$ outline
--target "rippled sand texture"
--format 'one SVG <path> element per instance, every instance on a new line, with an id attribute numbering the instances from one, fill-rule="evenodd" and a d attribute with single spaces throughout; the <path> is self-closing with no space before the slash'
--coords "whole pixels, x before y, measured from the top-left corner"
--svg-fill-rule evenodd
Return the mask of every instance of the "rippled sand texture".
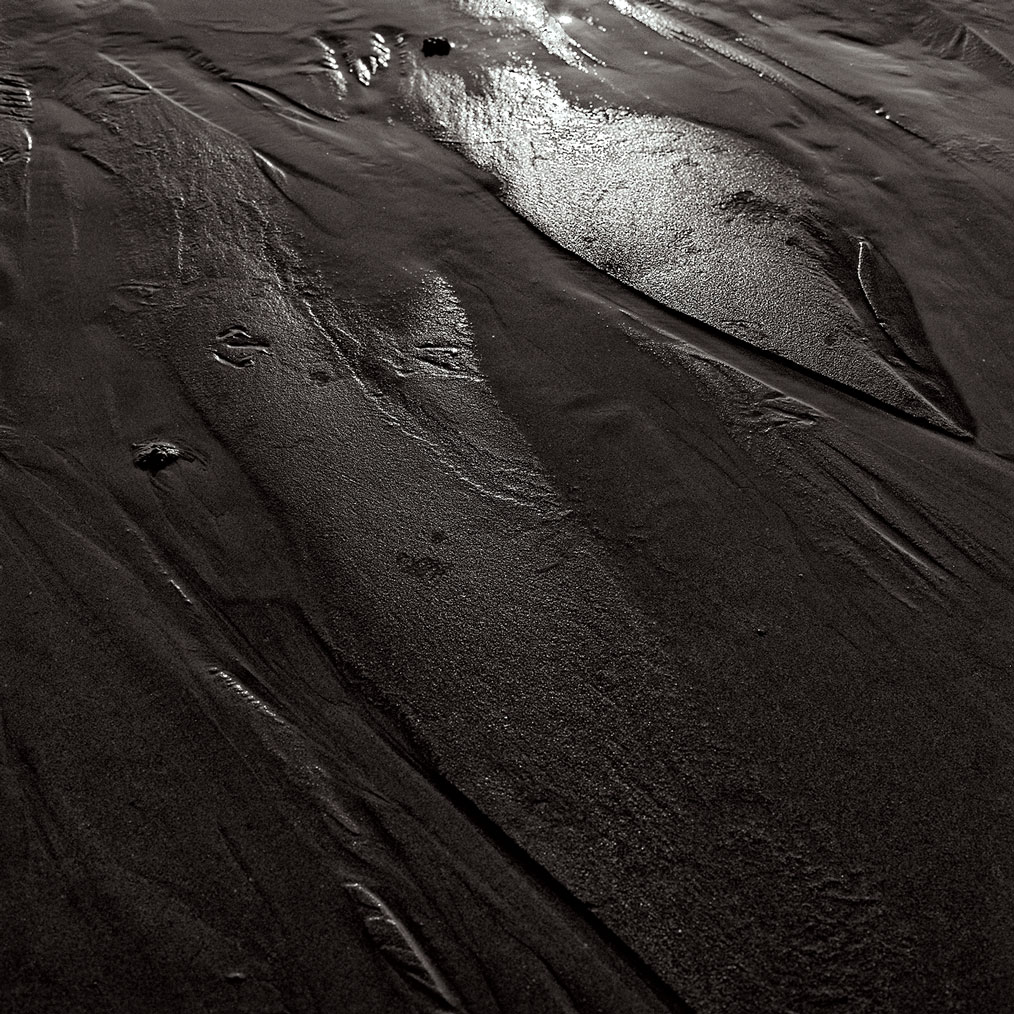
<path id="1" fill-rule="evenodd" d="M 0 588 L 3 910 L 0 991 L 4 1011 L 509 1012 L 1007 1012 L 1014 990 L 1014 694 L 1011 689 L 1014 436 L 1012 335 L 1014 20 L 1003 3 L 602 0 L 379 0 L 350 8 L 332 2 L 10 0 L 0 19 Z"/>

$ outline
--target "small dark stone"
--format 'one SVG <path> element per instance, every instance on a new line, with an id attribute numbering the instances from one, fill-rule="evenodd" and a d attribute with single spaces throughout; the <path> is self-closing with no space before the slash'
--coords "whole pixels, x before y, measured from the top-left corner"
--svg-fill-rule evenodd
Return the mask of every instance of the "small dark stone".
<path id="1" fill-rule="evenodd" d="M 153 475 L 180 459 L 194 461 L 194 456 L 171 442 L 165 441 L 150 441 L 133 445 L 133 462 L 136 467 Z"/>
<path id="2" fill-rule="evenodd" d="M 445 56 L 449 54 L 452 48 L 452 44 L 445 38 L 439 37 L 430 37 L 423 40 L 422 51 L 423 55 L 427 57 L 434 56 Z"/>
<path id="3" fill-rule="evenodd" d="M 435 530 L 431 536 L 431 541 L 436 544 L 446 541 L 448 537 L 447 533 L 442 530 Z"/>

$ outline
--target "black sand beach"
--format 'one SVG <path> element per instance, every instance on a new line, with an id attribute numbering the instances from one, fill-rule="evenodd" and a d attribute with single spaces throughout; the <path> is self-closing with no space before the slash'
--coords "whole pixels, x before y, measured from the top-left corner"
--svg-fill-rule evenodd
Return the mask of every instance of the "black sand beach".
<path id="1" fill-rule="evenodd" d="M 2 1012 L 596 1012 L 1004 1014 L 1014 1009 L 1014 214 L 1014 16 L 1004 3 L 612 0 L 371 0 L 367 3 L 164 0 L 9 0 L 0 14 L 0 464 Z"/>

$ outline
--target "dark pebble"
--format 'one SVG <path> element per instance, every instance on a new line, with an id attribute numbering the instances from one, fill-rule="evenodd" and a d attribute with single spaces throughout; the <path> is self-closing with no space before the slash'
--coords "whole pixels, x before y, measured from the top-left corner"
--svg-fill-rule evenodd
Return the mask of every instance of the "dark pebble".
<path id="1" fill-rule="evenodd" d="M 427 57 L 434 56 L 445 56 L 450 53 L 452 46 L 450 42 L 446 39 L 441 37 L 430 37 L 423 40 L 422 51 L 423 55 Z"/>

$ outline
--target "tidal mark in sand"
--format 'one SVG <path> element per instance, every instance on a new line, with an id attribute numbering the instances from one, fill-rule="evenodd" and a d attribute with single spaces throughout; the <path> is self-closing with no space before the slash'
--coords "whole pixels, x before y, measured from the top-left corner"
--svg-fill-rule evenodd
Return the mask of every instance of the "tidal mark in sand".
<path id="1" fill-rule="evenodd" d="M 27 164 L 30 160 L 32 145 L 32 136 L 27 128 L 23 128 L 13 137 L 14 143 L 6 143 L 0 139 L 0 167 L 20 162 Z"/>
<path id="2" fill-rule="evenodd" d="M 344 886 L 359 907 L 367 932 L 389 965 L 413 995 L 423 998 L 430 1004 L 436 1004 L 435 1014 L 459 1014 L 464 1010 L 447 982 L 409 929 L 377 894 L 359 882 L 347 882 Z"/>
<path id="3" fill-rule="evenodd" d="M 903 380 L 929 402 L 939 407 L 966 432 L 974 434 L 975 424 L 973 418 L 934 352 L 924 331 L 911 294 L 900 275 L 884 255 L 866 238 L 859 238 L 857 274 L 864 298 L 887 342 L 881 344 L 881 354 Z"/>
<path id="4" fill-rule="evenodd" d="M 0 116 L 31 123 L 33 117 L 31 93 L 26 83 L 18 77 L 6 76 L 0 76 Z"/>
<path id="5" fill-rule="evenodd" d="M 240 327 L 230 327 L 219 334 L 213 346 L 213 355 L 217 361 L 237 369 L 247 369 L 254 366 L 257 356 L 262 355 L 273 356 L 269 343 L 252 337 Z"/>
<path id="6" fill-rule="evenodd" d="M 511 423 L 504 418 L 481 372 L 475 353 L 473 329 L 453 288 L 441 275 L 429 273 L 395 294 L 387 306 L 356 308 L 351 318 L 343 318 L 329 300 L 303 298 L 303 307 L 309 320 L 337 354 L 346 371 L 388 420 L 409 438 L 422 444 L 458 479 L 489 497 L 527 507 L 543 505 L 550 495 L 530 452 Z"/>
<path id="7" fill-rule="evenodd" d="M 236 675 L 214 666 L 207 668 L 207 677 L 213 690 L 239 703 L 253 722 L 257 735 L 282 766 L 291 782 L 312 797 L 323 814 L 329 819 L 330 826 L 345 838 L 360 836 L 365 832 L 340 798 L 334 777 L 306 735 L 295 725 L 280 714 L 277 709 L 252 691 Z"/>
<path id="8" fill-rule="evenodd" d="M 981 34 L 968 25 L 950 17 L 932 5 L 928 5 L 928 10 L 916 23 L 913 30 L 915 38 L 941 59 L 958 61 L 1009 86 L 1014 82 L 1014 62 Z"/>
<path id="9" fill-rule="evenodd" d="M 148 87 L 139 83 L 135 84 L 126 82 L 116 82 L 112 84 L 100 86 L 94 90 L 109 102 L 120 103 L 132 103 L 150 97 L 151 91 Z"/>
<path id="10" fill-rule="evenodd" d="M 210 126 L 246 144 L 245 140 L 233 131 L 212 119 L 208 114 L 181 95 L 178 89 L 171 85 L 160 86 L 146 76 L 149 71 L 142 70 L 128 58 L 120 59 L 105 53 L 98 53 L 100 57 L 137 81 L 153 94 Z"/>
<path id="11" fill-rule="evenodd" d="M 252 82 L 238 79 L 229 79 L 229 83 L 271 111 L 299 125 L 315 124 L 321 122 L 329 124 L 341 122 L 341 117 L 325 115 L 298 102 L 276 89 Z"/>
<path id="12" fill-rule="evenodd" d="M 137 280 L 125 282 L 115 287 L 112 305 L 122 312 L 131 313 L 154 307 L 164 288 L 162 282 Z"/>

